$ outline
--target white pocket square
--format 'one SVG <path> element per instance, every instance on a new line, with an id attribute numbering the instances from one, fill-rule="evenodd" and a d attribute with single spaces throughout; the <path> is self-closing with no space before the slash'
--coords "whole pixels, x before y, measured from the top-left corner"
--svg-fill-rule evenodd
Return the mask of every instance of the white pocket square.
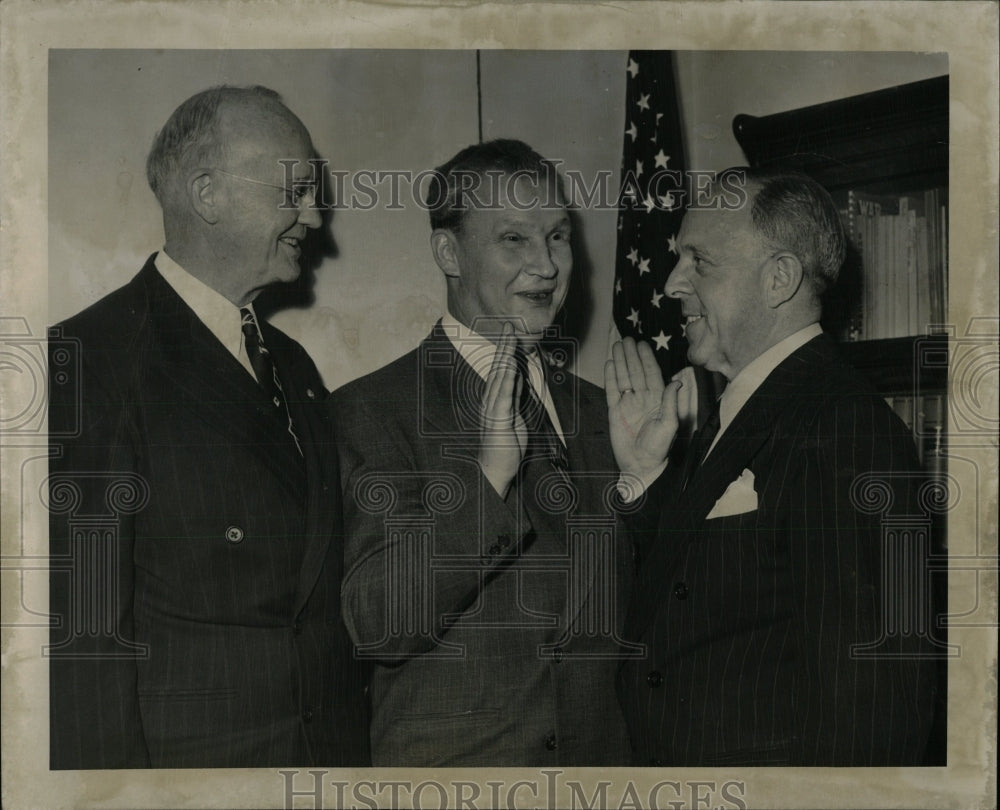
<path id="1" fill-rule="evenodd" d="M 758 506 L 757 494 L 754 487 L 755 477 L 749 469 L 744 469 L 740 476 L 729 485 L 723 494 L 716 502 L 706 519 L 720 518 L 727 516 L 742 514 L 756 510 Z"/>

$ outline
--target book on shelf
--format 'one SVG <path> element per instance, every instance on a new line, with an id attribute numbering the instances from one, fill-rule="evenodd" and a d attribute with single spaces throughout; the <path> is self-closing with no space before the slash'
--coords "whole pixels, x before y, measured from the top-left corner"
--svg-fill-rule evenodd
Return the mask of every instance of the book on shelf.
<path id="1" fill-rule="evenodd" d="M 904 195 L 878 195 L 856 190 L 847 192 L 846 206 L 840 213 L 861 265 L 862 289 L 858 308 L 847 321 L 846 340 L 871 340 L 929 334 L 935 326 L 944 323 L 947 310 L 947 204 L 942 190 L 937 188 Z"/>

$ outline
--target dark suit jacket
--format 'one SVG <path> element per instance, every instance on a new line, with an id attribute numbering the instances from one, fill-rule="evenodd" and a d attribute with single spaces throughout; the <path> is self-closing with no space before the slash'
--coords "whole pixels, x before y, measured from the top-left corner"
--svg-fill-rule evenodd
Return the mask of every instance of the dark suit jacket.
<path id="1" fill-rule="evenodd" d="M 742 765 L 920 765 L 932 718 L 934 663 L 918 656 L 933 654 L 926 632 L 930 609 L 924 565 L 928 549 L 926 517 L 916 497 L 921 482 L 911 437 L 883 400 L 843 361 L 830 338 L 819 335 L 780 364 L 742 408 L 684 491 L 665 474 L 650 491 L 653 522 L 635 521 L 641 547 L 636 596 L 628 614 L 627 637 L 647 644 L 649 658 L 623 666 L 618 688 L 638 764 L 707 766 Z M 752 473 L 759 506 L 750 512 L 706 519 L 714 504 L 745 469 Z M 903 614 L 914 616 L 913 624 L 898 632 Z M 876 647 L 852 652 L 852 646 L 881 641 Z M 853 483 L 868 472 L 875 477 Z"/>
<path id="2" fill-rule="evenodd" d="M 276 360 L 305 455 L 304 461 L 271 409 L 263 391 L 155 270 L 153 256 L 131 282 L 54 329 L 49 342 L 54 356 L 69 341 L 78 351 L 79 399 L 58 375 L 68 366 L 52 355 L 50 493 L 51 609 L 60 624 L 51 631 L 51 768 L 242 767 L 364 764 L 367 760 L 364 684 L 338 611 L 342 560 L 339 486 L 320 377 L 303 347 L 264 322 L 263 338 Z"/>
<path id="3" fill-rule="evenodd" d="M 631 559 L 615 532 L 615 516 L 603 498 L 618 476 L 610 449 L 603 392 L 563 370 L 549 374 L 549 388 L 567 440 L 570 485 L 552 469 L 500 499 L 475 463 L 479 446 L 479 408 L 484 382 L 456 351 L 439 325 L 419 348 L 382 369 L 335 392 L 330 403 L 342 456 L 347 544 L 343 598 L 345 620 L 360 649 L 377 660 L 372 684 L 374 764 L 398 766 L 524 766 L 625 764 L 628 760 L 627 739 L 613 688 Z M 543 511 L 518 498 L 535 485 L 548 492 L 549 502 Z"/>

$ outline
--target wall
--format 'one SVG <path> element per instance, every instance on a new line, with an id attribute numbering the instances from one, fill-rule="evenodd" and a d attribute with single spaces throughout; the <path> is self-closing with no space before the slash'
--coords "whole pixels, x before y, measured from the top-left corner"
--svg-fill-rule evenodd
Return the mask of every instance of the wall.
<path id="1" fill-rule="evenodd" d="M 49 263 L 50 323 L 65 318 L 128 280 L 163 240 L 159 210 L 144 178 L 144 159 L 154 133 L 178 103 L 204 87 L 219 83 L 261 83 L 278 90 L 311 131 L 317 149 L 336 170 L 423 170 L 438 164 L 478 138 L 476 53 L 472 51 L 308 50 L 251 51 L 54 50 L 50 52 L 49 123 Z M 412 348 L 425 334 L 444 306 L 444 281 L 429 252 L 427 213 L 409 201 L 404 187 L 401 210 L 386 210 L 384 202 L 369 211 L 341 207 L 335 212 L 328 232 L 331 249 L 312 275 L 311 295 L 290 296 L 292 305 L 274 312 L 273 322 L 306 345 L 331 388 L 378 367 Z M 690 167 L 716 169 L 745 162 L 730 129 L 736 113 L 765 114 L 947 73 L 946 56 L 903 53 L 728 52 L 678 51 L 675 62 Z M 479 67 L 484 138 L 518 137 L 587 178 L 608 172 L 612 194 L 617 191 L 624 125 L 624 51 L 482 51 Z M 580 210 L 575 234 L 577 290 L 572 302 L 582 322 L 579 373 L 600 384 L 610 323 L 616 231 L 614 211 Z"/>
<path id="2" fill-rule="evenodd" d="M 470 51 L 52 51 L 50 59 L 50 157 L 49 256 L 50 322 L 64 318 L 130 279 L 151 252 L 163 246 L 159 208 L 144 179 L 144 160 L 154 134 L 180 102 L 197 91 L 218 83 L 263 84 L 277 90 L 310 130 L 318 153 L 336 170 L 390 169 L 419 171 L 438 164 L 477 138 L 475 53 Z M 444 299 L 444 280 L 429 253 L 427 212 L 411 203 L 398 210 L 335 210 L 329 233 L 335 254 L 325 258 L 313 274 L 312 299 L 273 314 L 272 321 L 304 344 L 315 359 L 328 386 L 335 387 L 404 353 L 422 338 L 439 315 Z"/>
<path id="3" fill-rule="evenodd" d="M 678 51 L 676 55 L 677 82 L 685 131 L 689 164 L 693 168 L 716 171 L 746 162 L 732 132 L 732 121 L 736 114 L 766 115 L 942 75 L 948 73 L 947 55 L 903 52 Z"/>

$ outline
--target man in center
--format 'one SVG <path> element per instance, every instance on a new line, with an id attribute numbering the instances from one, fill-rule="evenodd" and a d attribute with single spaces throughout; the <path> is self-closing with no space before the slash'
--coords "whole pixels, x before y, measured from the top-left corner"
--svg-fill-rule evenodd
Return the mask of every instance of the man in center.
<path id="1" fill-rule="evenodd" d="M 420 767 L 608 766 L 628 763 L 628 742 L 612 684 L 622 656 L 632 651 L 618 641 L 628 592 L 630 563 L 610 506 L 618 475 L 609 443 L 603 391 L 568 372 L 572 343 L 554 339 L 553 323 L 565 299 L 571 275 L 570 216 L 557 173 L 538 153 L 517 140 L 498 140 L 467 147 L 436 171 L 427 193 L 433 257 L 446 277 L 448 310 L 418 348 L 389 365 L 338 390 L 331 399 L 345 492 L 346 556 L 342 593 L 345 620 L 360 655 L 376 661 L 371 687 L 373 765 Z"/>

